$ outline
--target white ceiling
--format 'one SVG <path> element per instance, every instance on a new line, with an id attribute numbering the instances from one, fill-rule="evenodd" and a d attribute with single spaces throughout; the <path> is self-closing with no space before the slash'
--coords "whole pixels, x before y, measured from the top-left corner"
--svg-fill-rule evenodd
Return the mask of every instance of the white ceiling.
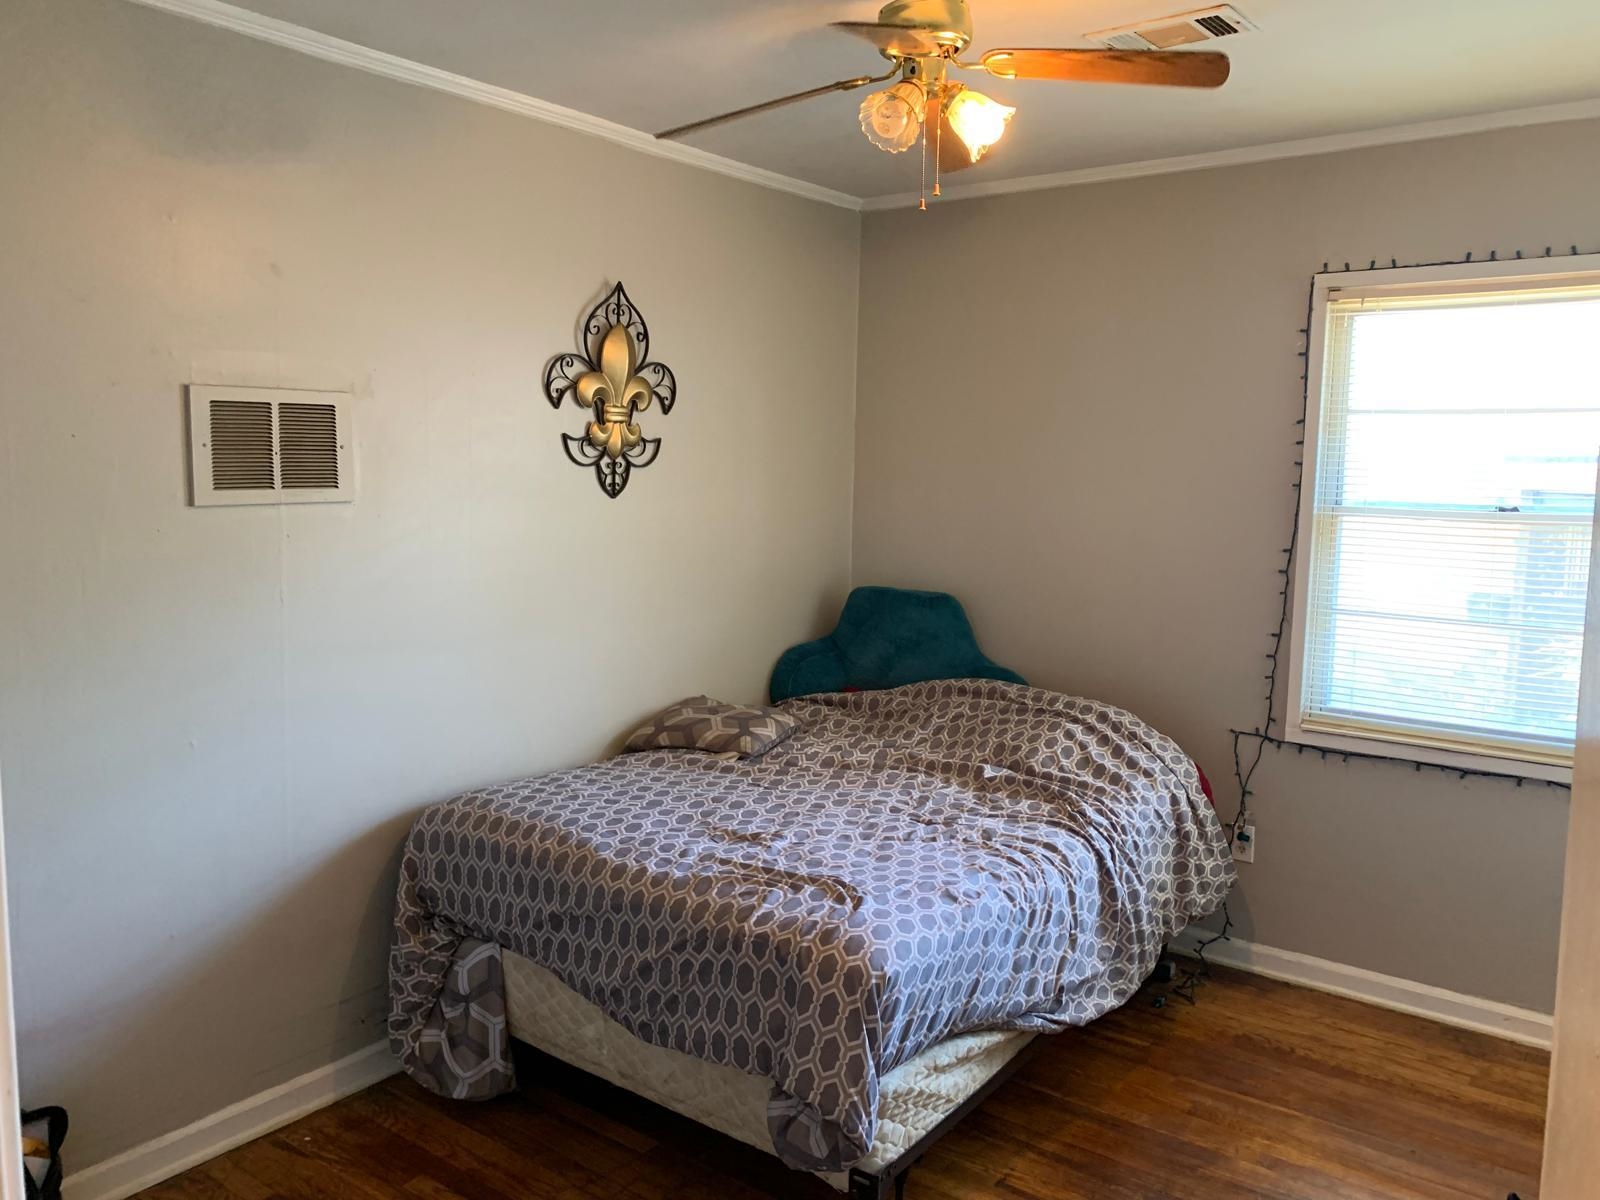
<path id="1" fill-rule="evenodd" d="M 1019 109 L 1006 140 L 982 165 L 961 175 L 963 184 L 1121 164 L 1600 97 L 1600 0 L 1236 0 L 1263 31 L 1220 42 L 1233 59 L 1233 78 L 1219 91 L 985 80 L 981 89 Z M 866 44 L 824 28 L 832 20 L 873 18 L 875 3 L 844 0 L 241 0 L 256 12 L 649 132 L 877 68 L 882 62 Z M 905 193 L 918 187 L 916 155 L 890 156 L 872 148 L 856 129 L 857 94 L 836 94 L 704 132 L 690 143 L 719 155 L 860 197 Z M 1203 0 L 972 0 L 978 50 L 998 46 L 1082 46 L 1084 32 L 1194 8 Z"/>

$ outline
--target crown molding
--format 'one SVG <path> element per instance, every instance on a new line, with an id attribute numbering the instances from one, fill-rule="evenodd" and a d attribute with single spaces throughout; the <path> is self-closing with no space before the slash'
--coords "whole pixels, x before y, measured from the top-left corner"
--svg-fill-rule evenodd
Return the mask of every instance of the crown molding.
<path id="1" fill-rule="evenodd" d="M 853 211 L 879 211 L 916 206 L 920 196 L 910 192 L 862 198 L 674 142 L 664 142 L 638 130 L 550 102 L 376 50 L 217 0 L 128 0 L 136 4 L 194 20 L 358 70 L 448 94 L 606 140 L 639 152 Z M 1186 155 L 945 187 L 940 203 L 1265 162 L 1567 121 L 1600 118 L 1600 98 L 1553 105 L 1524 108 Z"/>
<path id="2" fill-rule="evenodd" d="M 970 184 L 944 187 L 939 203 L 1248 164 L 1458 136 L 1551 123 L 1600 118 L 1600 98 L 1581 101 L 1489 113 L 1187 155 Z M 913 192 L 867 198 L 860 206 L 866 212 L 917 206 L 919 196 Z"/>
<path id="3" fill-rule="evenodd" d="M 660 141 L 646 133 L 589 114 L 350 42 L 217 0 L 129 0 L 139 5 L 184 17 L 331 62 L 420 87 L 424 87 L 599 138 L 642 153 L 857 212 L 863 201 L 858 197 L 750 165 L 675 142 Z"/>

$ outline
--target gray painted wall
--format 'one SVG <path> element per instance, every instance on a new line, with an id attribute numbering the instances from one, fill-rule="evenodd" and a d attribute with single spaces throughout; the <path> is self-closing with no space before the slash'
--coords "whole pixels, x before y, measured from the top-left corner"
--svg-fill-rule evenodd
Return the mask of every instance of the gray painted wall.
<path id="1" fill-rule="evenodd" d="M 989 653 L 1044 686 L 1101 697 L 1138 711 L 1189 748 L 1215 782 L 1225 815 L 1236 810 L 1229 728 L 1259 725 L 1282 555 L 1290 527 L 1308 277 L 1325 262 L 1424 261 L 1600 244 L 1600 123 L 1586 122 L 969 202 L 869 216 L 863 238 L 854 581 L 943 588 L 963 596 Z M 1257 778 L 1258 862 L 1243 868 L 1233 911 L 1243 938 L 1547 1012 L 1553 999 L 1567 798 L 1562 791 L 1268 751 Z"/>
<path id="2" fill-rule="evenodd" d="M 416 808 L 472 785 L 590 759 L 650 708 L 695 691 L 754 700 L 777 653 L 830 620 L 848 586 L 859 219 L 854 215 L 652 158 L 477 105 L 378 79 L 115 0 L 7 0 L 0 8 L 0 714 L 24 1098 L 71 1107 L 73 1164 L 84 1166 L 364 1046 L 381 1036 L 393 861 Z M 363 495 L 351 507 L 188 509 L 182 385 L 194 381 L 356 386 Z M 578 317 L 619 276 L 640 304 L 682 391 L 673 415 L 646 414 L 646 433 L 665 437 L 661 458 L 614 503 L 562 455 L 557 434 L 581 428 L 577 408 L 554 414 L 539 392 L 546 358 L 571 346 Z"/>

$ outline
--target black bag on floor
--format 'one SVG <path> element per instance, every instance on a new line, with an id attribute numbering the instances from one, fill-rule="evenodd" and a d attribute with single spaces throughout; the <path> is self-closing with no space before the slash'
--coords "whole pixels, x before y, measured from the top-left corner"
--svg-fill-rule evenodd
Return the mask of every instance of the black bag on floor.
<path id="1" fill-rule="evenodd" d="M 56 1105 L 21 1112 L 21 1134 L 24 1139 L 33 1139 L 47 1147 L 48 1157 L 25 1153 L 24 1183 L 27 1200 L 60 1200 L 63 1171 L 60 1150 L 68 1130 L 68 1116 L 65 1110 Z"/>

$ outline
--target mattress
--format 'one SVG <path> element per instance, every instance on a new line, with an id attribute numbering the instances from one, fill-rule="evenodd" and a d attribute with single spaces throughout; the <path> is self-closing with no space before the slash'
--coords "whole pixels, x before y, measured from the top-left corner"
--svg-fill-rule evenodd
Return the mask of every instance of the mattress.
<path id="1" fill-rule="evenodd" d="M 765 1123 L 776 1154 L 791 1167 L 836 1172 L 867 1157 L 876 1139 L 883 1075 L 956 1033 L 996 1030 L 1047 1032 L 1083 1025 L 1125 1002 L 1154 967 L 1164 940 L 1220 904 L 1234 875 L 1226 836 L 1181 748 L 1128 712 L 1098 702 L 991 680 L 960 680 L 792 700 L 782 707 L 801 727 L 762 756 L 729 761 L 682 749 L 646 749 L 574 769 L 482 787 L 420 814 L 401 859 L 391 960 L 391 1038 L 406 1071 L 431 1091 L 460 1099 L 488 1098 L 508 1088 L 502 947 L 543 966 L 642 1041 L 773 1083 Z"/>
<path id="2" fill-rule="evenodd" d="M 558 980 L 550 971 L 509 950 L 502 950 L 508 1027 L 513 1036 L 558 1059 L 770 1154 L 774 1150 L 766 1116 L 772 1081 L 643 1042 Z M 876 1138 L 857 1168 L 874 1173 L 891 1164 L 1002 1068 L 1036 1036 L 1033 1032 L 983 1031 L 961 1034 L 936 1044 L 881 1077 Z M 819 1172 L 819 1176 L 840 1190 L 846 1189 L 847 1174 Z"/>

